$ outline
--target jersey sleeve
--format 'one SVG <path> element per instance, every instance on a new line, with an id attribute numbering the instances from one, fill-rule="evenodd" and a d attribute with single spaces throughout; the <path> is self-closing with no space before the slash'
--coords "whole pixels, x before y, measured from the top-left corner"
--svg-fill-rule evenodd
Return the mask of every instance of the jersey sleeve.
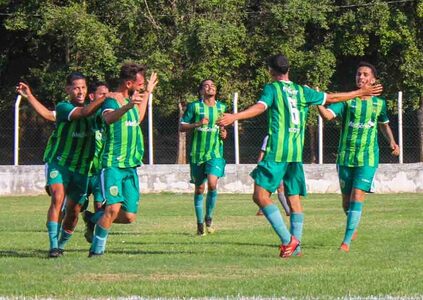
<path id="1" fill-rule="evenodd" d="M 66 101 L 61 101 L 63 102 L 58 103 L 56 107 L 56 121 L 59 122 L 65 122 L 70 121 L 70 118 L 71 114 L 77 107 L 72 104 L 71 103 Z"/>
<path id="2" fill-rule="evenodd" d="M 260 97 L 257 103 L 261 103 L 265 105 L 266 107 L 266 109 L 273 104 L 273 102 L 275 98 L 275 93 L 274 89 L 271 84 L 266 84 L 264 87 Z"/>
<path id="3" fill-rule="evenodd" d="M 317 91 L 306 86 L 302 86 L 304 94 L 305 101 L 308 106 L 313 105 L 324 105 L 326 101 L 326 93 L 318 91 Z"/>
<path id="4" fill-rule="evenodd" d="M 330 105 L 329 105 L 327 109 L 334 115 L 334 117 L 342 117 L 344 113 L 346 105 L 346 102 L 337 102 L 339 103 L 334 103 Z"/>
<path id="5" fill-rule="evenodd" d="M 191 124 L 194 123 L 195 120 L 194 115 L 194 106 L 191 102 L 190 104 L 188 104 L 186 109 L 181 119 L 181 123 L 187 124 Z"/>
<path id="6" fill-rule="evenodd" d="M 389 121 L 389 119 L 387 113 L 386 101 L 384 100 L 382 100 L 382 107 L 381 112 L 378 117 L 378 123 L 388 123 Z"/>
<path id="7" fill-rule="evenodd" d="M 119 106 L 117 102 L 118 101 L 113 98 L 106 98 L 101 107 L 101 114 L 108 110 L 113 110 L 119 109 Z"/>

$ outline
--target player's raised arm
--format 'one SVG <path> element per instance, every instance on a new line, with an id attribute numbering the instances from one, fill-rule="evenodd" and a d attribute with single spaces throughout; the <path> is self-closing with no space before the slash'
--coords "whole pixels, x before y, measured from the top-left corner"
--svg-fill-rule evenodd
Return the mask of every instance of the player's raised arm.
<path id="1" fill-rule="evenodd" d="M 140 115 L 141 122 L 142 121 L 143 121 L 148 103 L 150 95 L 158 84 L 158 79 L 157 74 L 156 72 L 152 72 L 151 76 L 150 74 L 150 79 L 148 80 L 147 87 L 142 94 L 142 101 L 138 103 L 137 103 Z"/>
<path id="2" fill-rule="evenodd" d="M 219 119 L 217 123 L 221 126 L 227 126 L 231 124 L 237 120 L 242 120 L 252 118 L 261 114 L 266 110 L 266 106 L 264 103 L 260 102 L 251 106 L 245 110 L 235 114 L 224 113 Z"/>
<path id="3" fill-rule="evenodd" d="M 30 104 L 40 116 L 49 121 L 55 122 L 54 121 L 56 120 L 55 111 L 52 111 L 48 109 L 33 95 L 31 90 L 28 84 L 21 82 L 20 81 L 16 88 L 16 91 L 23 97 L 27 99 Z"/>
<path id="4" fill-rule="evenodd" d="M 348 92 L 332 93 L 328 93 L 326 99 L 326 103 L 334 103 L 344 101 L 358 97 L 375 96 L 377 96 L 381 94 L 383 90 L 383 86 L 381 84 L 377 84 L 375 85 L 370 85 L 364 86 L 359 89 L 352 91 Z"/>

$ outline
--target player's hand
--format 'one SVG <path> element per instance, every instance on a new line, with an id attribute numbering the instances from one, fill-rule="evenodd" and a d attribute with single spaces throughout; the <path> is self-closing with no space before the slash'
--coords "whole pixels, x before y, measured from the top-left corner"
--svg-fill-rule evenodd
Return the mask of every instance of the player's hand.
<path id="1" fill-rule="evenodd" d="M 371 85 L 365 86 L 361 88 L 362 96 L 378 96 L 382 93 L 383 89 L 383 87 L 381 84 L 377 84 L 375 85 Z"/>
<path id="2" fill-rule="evenodd" d="M 141 94 L 137 91 L 136 90 L 130 98 L 130 102 L 129 103 L 133 106 L 141 104 L 143 100 Z"/>
<path id="3" fill-rule="evenodd" d="M 20 81 L 16 87 L 16 92 L 20 94 L 22 96 L 26 98 L 27 98 L 32 95 L 31 89 L 30 89 L 29 85 L 26 84 Z"/>
<path id="4" fill-rule="evenodd" d="M 207 125 L 208 125 L 209 121 L 209 119 L 208 118 L 205 118 L 201 119 L 199 123 L 200 123 L 200 126 Z"/>
<path id="5" fill-rule="evenodd" d="M 158 83 L 158 77 L 156 72 L 152 72 L 150 76 L 150 79 L 148 80 L 147 87 L 145 91 L 145 92 L 152 93 Z"/>
<path id="6" fill-rule="evenodd" d="M 217 120 L 217 124 L 220 126 L 227 126 L 231 124 L 235 121 L 236 121 L 235 116 L 233 114 L 225 113 Z"/>
<path id="7" fill-rule="evenodd" d="M 226 139 L 227 137 L 227 131 L 224 126 L 220 126 L 220 131 L 219 135 L 220 133 L 220 138 L 222 139 Z"/>
<path id="8" fill-rule="evenodd" d="M 390 146 L 391 150 L 392 150 L 391 154 L 395 156 L 399 156 L 400 152 L 400 149 L 398 145 L 394 142 L 392 142 Z"/>

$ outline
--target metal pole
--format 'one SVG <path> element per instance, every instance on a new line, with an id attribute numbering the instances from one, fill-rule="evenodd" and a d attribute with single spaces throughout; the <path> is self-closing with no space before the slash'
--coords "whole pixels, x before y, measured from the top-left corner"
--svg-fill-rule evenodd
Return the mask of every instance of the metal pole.
<path id="1" fill-rule="evenodd" d="M 234 141 L 235 159 L 235 164 L 237 164 L 237 166 L 240 162 L 239 155 L 239 138 L 238 121 L 235 121 L 234 124 Z M 238 112 L 238 92 L 236 92 L 234 93 L 233 104 L 233 110 L 234 114 Z"/>
<path id="2" fill-rule="evenodd" d="M 319 164 L 323 164 L 323 120 L 321 116 L 319 114 L 318 116 L 318 154 L 318 162 Z"/>
<path id="3" fill-rule="evenodd" d="M 402 91 L 399 91 L 398 96 L 398 141 L 400 150 L 399 159 L 399 163 L 402 164 L 403 164 L 403 107 L 403 95 Z"/>
<path id="4" fill-rule="evenodd" d="M 153 112 L 152 107 L 153 95 L 151 94 L 149 95 L 148 106 L 148 139 L 149 161 L 149 165 L 153 165 Z"/>
<path id="5" fill-rule="evenodd" d="M 14 134 L 14 166 L 18 166 L 19 164 L 19 117 L 19 112 L 22 95 L 18 95 L 16 98 L 15 107 L 15 115 Z"/>

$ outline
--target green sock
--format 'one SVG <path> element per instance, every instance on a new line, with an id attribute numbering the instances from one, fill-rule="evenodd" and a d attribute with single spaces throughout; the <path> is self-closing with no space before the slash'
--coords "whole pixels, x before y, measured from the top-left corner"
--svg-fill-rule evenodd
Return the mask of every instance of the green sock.
<path id="1" fill-rule="evenodd" d="M 106 229 L 97 224 L 95 227 L 93 241 L 91 246 L 90 251 L 91 252 L 98 254 L 100 254 L 104 253 L 107 239 L 109 230 Z"/>
<path id="2" fill-rule="evenodd" d="M 50 249 L 53 249 L 58 248 L 58 234 L 60 226 L 59 223 L 51 221 L 50 221 L 48 222 L 47 223 L 48 235 L 49 237 Z"/>
<path id="3" fill-rule="evenodd" d="M 280 211 L 276 205 L 272 204 L 262 208 L 262 210 L 265 216 L 280 239 L 283 245 L 288 245 L 291 239 L 291 235 L 286 226 L 284 222 L 281 214 Z"/>
<path id="4" fill-rule="evenodd" d="M 72 236 L 73 232 L 70 232 L 62 228 L 61 233 L 60 240 L 59 238 L 58 244 L 58 248 L 63 250 L 66 244 Z"/>
<path id="5" fill-rule="evenodd" d="M 195 212 L 197 220 L 197 223 L 203 223 L 203 194 L 195 194 L 194 197 L 194 202 Z"/>
<path id="6" fill-rule="evenodd" d="M 91 223 L 92 221 L 95 225 L 97 223 L 100 218 L 104 215 L 104 211 L 105 210 L 101 209 L 99 210 L 93 214 L 91 218 Z"/>
<path id="7" fill-rule="evenodd" d="M 304 213 L 298 213 L 292 212 L 290 216 L 290 230 L 291 234 L 295 236 L 300 242 L 302 238 L 303 225 L 304 219 Z M 301 251 L 300 247 L 299 245 L 294 253 L 294 255 Z"/>
<path id="8" fill-rule="evenodd" d="M 352 200 L 350 203 L 345 234 L 343 242 L 344 243 L 349 245 L 351 242 L 352 237 L 360 221 L 362 210 L 363 203 L 361 202 L 356 201 Z"/>
<path id="9" fill-rule="evenodd" d="M 216 206 L 217 196 L 217 190 L 210 190 L 209 192 L 208 190 L 206 201 L 206 219 L 212 219 L 215 206 Z"/>

